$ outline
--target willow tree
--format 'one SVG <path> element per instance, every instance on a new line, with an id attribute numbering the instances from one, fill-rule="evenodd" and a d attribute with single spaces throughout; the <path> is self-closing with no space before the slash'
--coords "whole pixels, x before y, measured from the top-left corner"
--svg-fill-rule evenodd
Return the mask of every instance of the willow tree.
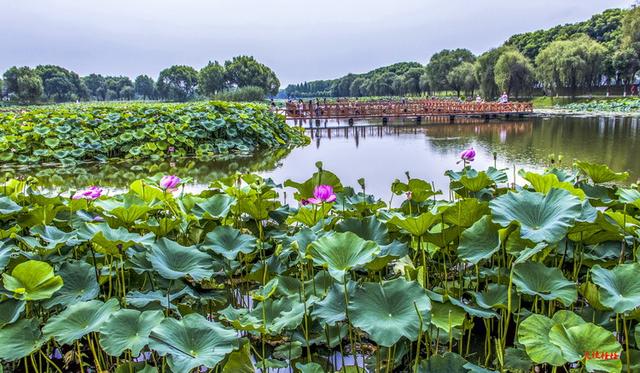
<path id="1" fill-rule="evenodd" d="M 568 40 L 555 41 L 539 53 L 536 59 L 536 66 L 538 78 L 547 90 L 556 94 L 560 88 L 566 88 L 570 90 L 572 96 L 575 96 L 579 88 L 589 90 L 601 80 L 603 69 L 603 65 L 606 49 L 603 45 L 585 35 L 579 35 Z"/>
<path id="2" fill-rule="evenodd" d="M 457 66 L 452 69 L 447 75 L 448 86 L 456 92 L 459 97 L 461 92 L 462 91 L 473 94 L 477 86 L 477 82 L 475 76 L 474 64 L 470 62 L 463 62 Z"/>
<path id="3" fill-rule="evenodd" d="M 534 69 L 527 57 L 515 49 L 508 49 L 502 53 L 496 62 L 494 69 L 494 75 L 495 83 L 502 91 L 506 91 L 510 95 L 514 94 L 517 98 L 521 94 L 529 91 L 534 80 Z"/>

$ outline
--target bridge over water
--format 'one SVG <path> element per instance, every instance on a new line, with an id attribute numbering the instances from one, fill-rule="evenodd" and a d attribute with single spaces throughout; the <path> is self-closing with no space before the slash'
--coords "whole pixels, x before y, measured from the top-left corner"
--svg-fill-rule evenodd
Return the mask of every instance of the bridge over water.
<path id="1" fill-rule="evenodd" d="M 414 117 L 419 123 L 424 118 L 444 117 L 453 122 L 456 117 L 467 117 L 488 119 L 497 117 L 524 116 L 533 112 L 533 103 L 521 102 L 502 103 L 492 102 L 461 102 L 450 100 L 426 99 L 422 100 L 384 101 L 372 101 L 362 102 L 355 100 L 341 100 L 329 103 L 316 101 L 300 102 L 287 102 L 285 109 L 286 119 L 297 120 L 313 119 L 317 120 L 330 119 L 346 119 L 352 125 L 354 119 L 381 118 L 385 124 L 389 118 L 401 118 Z"/>

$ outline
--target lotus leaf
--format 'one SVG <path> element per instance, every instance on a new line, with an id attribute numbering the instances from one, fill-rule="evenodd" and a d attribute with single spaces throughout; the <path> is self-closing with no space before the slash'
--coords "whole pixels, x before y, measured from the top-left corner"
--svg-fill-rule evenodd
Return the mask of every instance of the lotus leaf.
<path id="1" fill-rule="evenodd" d="M 63 279 L 59 276 L 54 274 L 53 268 L 47 263 L 34 260 L 30 260 L 19 264 L 14 268 L 10 275 L 6 273 L 2 274 L 4 286 L 6 289 L 14 293 L 14 297 L 18 299 L 29 300 L 41 300 L 50 298 L 53 294 L 63 286 Z"/>
<path id="2" fill-rule="evenodd" d="M 523 190 L 517 193 L 510 192 L 490 202 L 490 207 L 492 211 L 493 221 L 501 226 L 506 227 L 515 222 L 519 225 L 522 238 L 530 240 L 536 243 L 542 242 L 555 243 L 562 239 L 577 218 L 581 217 L 582 207 L 580 200 L 563 189 L 552 189 L 546 194 L 531 192 Z"/>
<path id="3" fill-rule="evenodd" d="M 35 319 L 22 319 L 15 323 L 4 327 L 0 331 L 0 359 L 8 361 L 13 361 L 18 360 L 29 355 L 40 348 L 46 340 L 39 329 L 39 320 Z"/>
<path id="4" fill-rule="evenodd" d="M 79 302 L 71 305 L 60 313 L 50 318 L 43 329 L 43 333 L 47 336 L 54 337 L 59 343 L 66 344 L 71 344 L 85 335 L 92 332 L 98 331 L 105 321 L 107 321 L 111 315 L 119 309 L 118 299 L 112 298 L 105 303 L 101 301 L 95 300 L 84 302 Z"/>
<path id="5" fill-rule="evenodd" d="M 207 233 L 205 241 L 202 249 L 210 250 L 217 254 L 224 256 L 227 260 L 233 260 L 237 258 L 238 254 L 250 254 L 256 249 L 256 238 L 247 234 L 243 234 L 238 230 L 228 226 L 218 226 L 212 231 Z"/>
<path id="6" fill-rule="evenodd" d="M 375 242 L 363 240 L 355 234 L 350 232 L 329 234 L 313 242 L 307 251 L 307 256 L 313 259 L 314 263 L 327 268 L 331 276 L 338 281 L 343 281 L 345 276 L 346 272 L 356 267 L 365 265 L 373 260 L 375 256 L 380 250 L 379 246 Z"/>
<path id="7" fill-rule="evenodd" d="M 162 311 L 149 311 L 141 312 L 136 310 L 126 309 L 120 309 L 113 314 L 100 328 L 100 343 L 105 352 L 113 356 L 119 356 L 128 348 L 131 352 L 132 356 L 136 356 L 140 354 L 141 350 L 149 343 L 149 337 L 151 330 L 161 323 L 164 318 Z"/>
<path id="8" fill-rule="evenodd" d="M 55 293 L 53 298 L 46 303 L 48 307 L 60 304 L 66 306 L 73 304 L 79 301 L 86 301 L 94 299 L 99 295 L 99 288 L 97 283 L 95 270 L 91 265 L 85 262 L 77 261 L 70 261 L 62 264 L 59 273 L 63 280 L 63 286 Z"/>
<path id="9" fill-rule="evenodd" d="M 534 262 L 528 262 L 515 265 L 513 271 L 513 284 L 515 284 L 518 292 L 525 294 L 538 296 L 545 300 L 558 300 L 566 306 L 570 305 L 577 300 L 577 289 L 575 283 L 568 281 L 558 268 L 551 268 L 547 267 L 543 264 Z"/>
<path id="10" fill-rule="evenodd" d="M 185 247 L 176 242 L 163 237 L 158 240 L 149 246 L 149 250 L 147 254 L 147 258 L 154 268 L 162 277 L 173 280 L 183 278 L 188 276 L 197 281 L 213 276 L 213 267 L 212 258 L 207 254 L 201 251 L 194 246 Z"/>
<path id="11" fill-rule="evenodd" d="M 610 270 L 603 268 L 599 265 L 595 265 L 591 270 L 592 278 L 593 283 L 599 287 L 599 300 L 601 304 L 612 309 L 617 313 L 623 313 L 634 309 L 640 306 L 640 269 L 640 263 L 633 263 L 629 264 L 621 264 L 614 267 Z"/>
<path id="12" fill-rule="evenodd" d="M 213 368 L 235 349 L 237 340 L 236 331 L 225 328 L 218 323 L 209 321 L 199 314 L 189 314 L 181 320 L 170 318 L 165 319 L 151 331 L 149 347 L 156 351 L 161 355 L 169 355 L 168 363 L 173 372 L 187 372 L 196 367 L 202 366 Z"/>
<path id="13" fill-rule="evenodd" d="M 358 288 L 349 303 L 349 316 L 352 324 L 368 333 L 373 341 L 383 346 L 390 347 L 403 337 L 413 341 L 417 339 L 420 325 L 425 331 L 431 318 L 431 303 L 424 290 L 415 282 L 409 282 L 402 278 L 380 283 L 364 283 L 362 287 Z"/>

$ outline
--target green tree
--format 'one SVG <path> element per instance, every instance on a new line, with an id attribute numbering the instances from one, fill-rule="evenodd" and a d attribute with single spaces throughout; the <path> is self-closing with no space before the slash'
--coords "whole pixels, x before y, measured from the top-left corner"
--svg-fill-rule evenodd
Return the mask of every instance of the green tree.
<path id="1" fill-rule="evenodd" d="M 530 89 L 534 79 L 534 70 L 532 65 L 524 55 L 515 49 L 510 49 L 503 52 L 498 59 L 494 69 L 495 79 L 495 83 L 502 91 L 506 91 L 510 95 L 515 95 L 516 97 Z"/>
<path id="2" fill-rule="evenodd" d="M 464 62 L 454 67 L 447 75 L 448 86 L 456 92 L 459 97 L 461 92 L 462 91 L 473 94 L 474 91 L 477 87 L 477 81 L 476 83 L 474 64 L 470 62 Z"/>
<path id="3" fill-rule="evenodd" d="M 84 84 L 88 91 L 90 97 L 96 100 L 105 100 L 106 96 L 106 91 L 107 89 L 105 79 L 102 75 L 98 74 L 91 74 L 81 78 Z"/>
<path id="4" fill-rule="evenodd" d="M 425 72 L 424 68 L 419 68 L 411 68 L 405 72 L 403 76 L 404 84 L 405 89 L 407 94 L 419 94 L 421 91 L 420 83 L 420 79 L 421 75 Z"/>
<path id="5" fill-rule="evenodd" d="M 34 103 L 40 99 L 44 91 L 42 81 L 39 75 L 35 70 L 28 67 L 16 67 L 14 66 L 6 71 L 3 76 L 5 81 L 7 94 L 12 98 L 15 98 L 17 101 L 27 103 Z"/>
<path id="6" fill-rule="evenodd" d="M 44 97 L 48 100 L 52 100 L 56 102 L 74 101 L 80 99 L 86 99 L 89 95 L 87 89 L 80 78 L 76 73 L 56 65 L 38 65 L 35 69 L 42 81 L 44 92 Z"/>
<path id="7" fill-rule="evenodd" d="M 536 59 L 536 66 L 538 78 L 549 92 L 557 92 L 561 87 L 569 88 L 573 97 L 577 92 L 578 88 L 590 89 L 593 85 L 598 83 L 604 70 L 604 56 L 606 52 L 606 48 L 596 41 L 585 35 L 578 35 L 569 40 L 556 41 L 552 43 L 541 52 Z"/>
<path id="8" fill-rule="evenodd" d="M 139 96 L 146 100 L 146 99 L 155 97 L 155 84 L 154 80 L 150 77 L 146 75 L 140 75 L 136 77 L 134 84 L 134 92 Z"/>
<path id="9" fill-rule="evenodd" d="M 365 85 L 366 81 L 363 77 L 358 77 L 352 81 L 351 85 L 349 89 L 349 96 L 354 97 L 359 97 L 364 96 L 364 92 L 363 87 Z"/>
<path id="10" fill-rule="evenodd" d="M 464 49 L 459 49 L 451 50 L 445 49 L 432 56 L 426 68 L 427 73 L 429 76 L 431 84 L 431 88 L 434 90 L 446 90 L 452 88 L 448 79 L 448 74 L 457 66 L 465 62 L 474 62 L 475 58 L 471 51 Z"/>
<path id="11" fill-rule="evenodd" d="M 504 50 L 504 47 L 500 47 L 489 50 L 478 57 L 475 63 L 475 76 L 482 96 L 488 99 L 493 99 L 499 95 L 499 88 L 495 81 L 494 69 L 497 61 Z"/>
<path id="12" fill-rule="evenodd" d="M 429 95 L 431 92 L 431 83 L 429 74 L 425 71 L 420 77 L 419 83 L 421 92 L 427 92 Z"/>
<path id="13" fill-rule="evenodd" d="M 636 50 L 636 52 L 640 52 L 640 7 L 635 7 L 627 12 L 622 21 L 621 31 L 622 33 L 622 44 L 624 48 L 632 48 Z"/>
<path id="14" fill-rule="evenodd" d="M 626 89 L 628 84 L 633 82 L 637 73 L 640 68 L 640 61 L 637 52 L 629 46 L 628 48 L 621 49 L 615 52 L 612 56 L 611 63 L 617 79 L 623 83 L 625 96 L 626 94 Z"/>
<path id="15" fill-rule="evenodd" d="M 121 76 L 106 76 L 105 79 L 105 95 L 107 100 L 126 100 L 131 99 L 134 95 L 130 92 L 135 92 L 134 84 L 129 77 Z"/>
<path id="16" fill-rule="evenodd" d="M 159 94 L 162 98 L 170 100 L 183 101 L 189 99 L 195 92 L 198 80 L 198 73 L 193 67 L 182 65 L 175 65 L 161 71 L 157 83 L 157 89 Z"/>
<path id="17" fill-rule="evenodd" d="M 229 61 L 225 61 L 225 78 L 228 85 L 237 87 L 256 86 L 263 88 L 266 93 L 270 95 L 276 95 L 280 87 L 280 83 L 275 73 L 270 68 L 265 65 L 260 63 L 250 56 L 238 56 Z"/>
<path id="18" fill-rule="evenodd" d="M 225 68 L 216 61 L 214 63 L 210 62 L 199 71 L 198 82 L 198 87 L 201 93 L 207 96 L 212 96 L 222 91 L 225 87 Z"/>

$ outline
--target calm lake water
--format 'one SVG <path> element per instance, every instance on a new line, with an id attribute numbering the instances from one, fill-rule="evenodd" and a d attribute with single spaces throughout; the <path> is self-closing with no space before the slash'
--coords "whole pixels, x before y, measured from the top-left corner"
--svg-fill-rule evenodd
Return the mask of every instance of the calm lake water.
<path id="1" fill-rule="evenodd" d="M 315 171 L 315 161 L 322 161 L 325 168 L 337 174 L 346 185 L 357 186 L 357 179 L 364 176 L 368 191 L 386 200 L 390 197 L 390 185 L 394 179 L 404 179 L 406 170 L 411 176 L 435 182 L 436 187 L 446 192 L 448 188 L 448 179 L 444 174 L 445 170 L 462 168 L 458 163 L 459 152 L 473 146 L 478 154 L 473 166 L 480 170 L 494 165 L 493 152 L 497 153 L 497 167 L 507 169 L 511 179 L 514 169 L 540 170 L 547 166 L 549 154 L 563 155 L 562 165 L 569 167 L 574 159 L 605 163 L 616 170 L 628 170 L 631 174 L 630 182 L 640 177 L 640 130 L 637 118 L 605 117 L 578 118 L 557 116 L 548 118 L 536 117 L 508 121 L 492 121 L 488 123 L 470 120 L 456 124 L 424 122 L 418 127 L 413 120 L 391 120 L 387 126 L 378 126 L 382 121 L 356 121 L 354 127 L 346 128 L 347 122 L 324 121 L 307 132 L 313 138 L 310 145 L 288 151 L 269 152 L 244 158 L 210 161 L 179 160 L 174 162 L 146 162 L 135 164 L 127 162 L 91 165 L 69 168 L 47 166 L 15 169 L 3 167 L 6 176 L 21 175 L 34 175 L 53 188 L 63 185 L 83 186 L 90 184 L 118 187 L 123 187 L 135 179 L 158 173 L 174 173 L 182 177 L 191 177 L 193 190 L 204 188 L 213 179 L 237 171 L 258 172 L 279 182 L 289 179 L 303 181 Z M 309 128 L 308 122 L 302 125 Z"/>

